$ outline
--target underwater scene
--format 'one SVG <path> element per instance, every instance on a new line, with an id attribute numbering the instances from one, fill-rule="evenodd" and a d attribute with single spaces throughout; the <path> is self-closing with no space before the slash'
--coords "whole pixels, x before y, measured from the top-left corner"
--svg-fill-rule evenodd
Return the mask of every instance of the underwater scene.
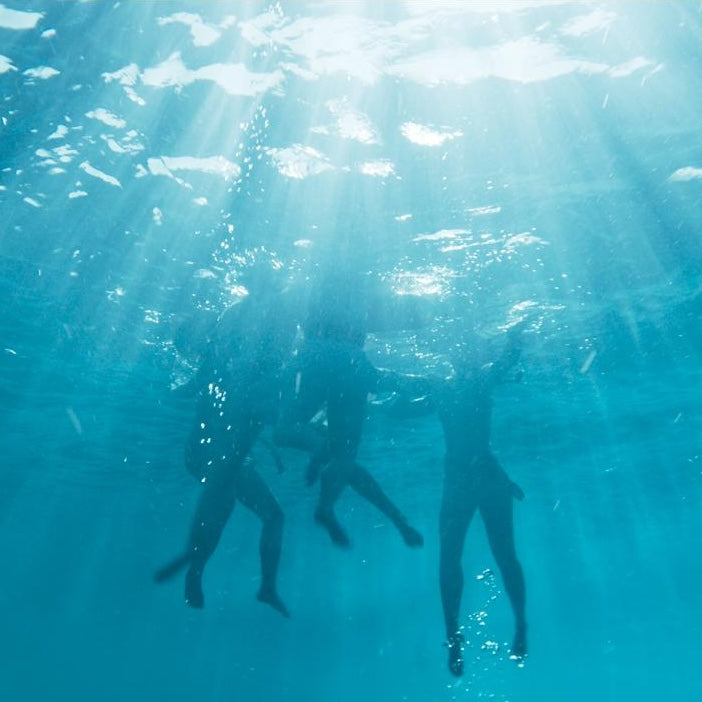
<path id="1" fill-rule="evenodd" d="M 0 682 L 0 699 L 10 702 L 66 701 L 527 702 L 702 700 L 702 365 L 702 4 L 695 2 L 442 1 L 0 0 Z"/>

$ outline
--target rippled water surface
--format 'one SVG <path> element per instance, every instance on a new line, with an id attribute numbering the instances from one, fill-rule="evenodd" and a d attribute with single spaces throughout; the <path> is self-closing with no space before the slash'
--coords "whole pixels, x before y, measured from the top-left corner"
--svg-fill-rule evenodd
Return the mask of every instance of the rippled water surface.
<path id="1" fill-rule="evenodd" d="M 0 537 L 0 695 L 6 700 L 261 700 L 516 701 L 697 699 L 702 692 L 698 658 L 702 633 L 701 566 L 702 140 L 702 12 L 695 2 L 299 2 L 5 0 L 0 6 Z M 501 386 L 495 395 L 492 448 L 528 497 L 516 507 L 517 539 L 529 589 L 530 655 L 522 668 L 509 661 L 510 610 L 478 520 L 466 541 L 463 618 L 468 640 L 465 675 L 459 682 L 448 675 L 438 584 L 438 518 L 443 452 L 441 430 L 433 417 L 397 421 L 377 409 L 370 413 L 360 457 L 426 536 L 423 550 L 407 550 L 389 525 L 354 495 L 344 495 L 338 509 L 354 540 L 351 552 L 336 551 L 312 519 L 315 494 L 303 486 L 304 457 L 284 450 L 287 471 L 279 476 L 264 449 L 256 450 L 259 467 L 287 515 L 279 586 L 294 616 L 287 622 L 254 600 L 258 583 L 257 520 L 237 508 L 206 574 L 207 608 L 196 612 L 183 605 L 180 583 L 155 587 L 150 575 L 183 541 L 199 487 L 183 468 L 183 447 L 194 409 L 173 390 L 193 373 L 193 359 L 173 341 L 185 322 L 196 345 L 209 323 L 244 294 L 246 270 L 277 268 L 303 288 L 315 269 L 332 264 L 353 265 L 382 283 L 389 301 L 414 294 L 426 313 L 418 329 L 397 323 L 368 337 L 367 353 L 375 364 L 414 374 L 440 371 L 459 330 L 469 324 L 498 344 L 515 320 L 527 319 L 519 382 Z"/>

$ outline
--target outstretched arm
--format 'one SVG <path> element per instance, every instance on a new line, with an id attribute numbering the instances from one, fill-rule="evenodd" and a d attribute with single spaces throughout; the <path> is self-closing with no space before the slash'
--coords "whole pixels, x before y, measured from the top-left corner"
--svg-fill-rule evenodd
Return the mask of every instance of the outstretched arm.
<path id="1" fill-rule="evenodd" d="M 377 392 L 391 392 L 392 396 L 386 401 L 379 404 L 390 416 L 403 419 L 426 415 L 435 410 L 435 403 L 433 397 L 434 384 L 429 378 L 413 375 L 406 375 L 383 369 L 378 369 L 378 377 Z"/>
<path id="2" fill-rule="evenodd" d="M 422 376 L 398 373 L 394 371 L 379 368 L 377 371 L 377 382 L 375 392 L 391 392 L 400 393 L 407 396 L 416 397 L 431 394 L 432 390 L 432 382 L 427 378 Z"/>
<path id="3" fill-rule="evenodd" d="M 522 347 L 522 334 L 526 323 L 522 321 L 508 329 L 506 344 L 501 355 L 494 363 L 489 366 L 488 373 L 488 380 L 491 385 L 495 385 L 504 381 L 508 373 L 517 363 L 521 355 Z"/>

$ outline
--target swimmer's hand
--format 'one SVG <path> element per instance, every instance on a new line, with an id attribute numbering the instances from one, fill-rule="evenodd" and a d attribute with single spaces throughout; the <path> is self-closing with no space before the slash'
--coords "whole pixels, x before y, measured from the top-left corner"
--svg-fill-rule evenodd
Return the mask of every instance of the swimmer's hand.
<path id="1" fill-rule="evenodd" d="M 285 473 L 286 467 L 282 460 L 280 455 L 275 446 L 268 440 L 263 438 L 259 438 L 260 443 L 264 445 L 268 450 L 275 465 L 278 473 L 280 474 Z"/>

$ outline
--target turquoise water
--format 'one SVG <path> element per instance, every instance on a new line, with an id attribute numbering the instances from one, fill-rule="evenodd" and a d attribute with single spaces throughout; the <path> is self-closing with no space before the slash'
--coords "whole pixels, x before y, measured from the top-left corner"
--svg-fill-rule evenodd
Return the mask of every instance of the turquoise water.
<path id="1" fill-rule="evenodd" d="M 0 7 L 0 420 L 3 463 L 0 493 L 0 697 L 9 700 L 301 700 L 514 701 L 699 699 L 702 602 L 700 598 L 702 314 L 702 12 L 698 3 L 436 2 L 76 2 L 4 0 Z M 528 497 L 516 507 L 517 541 L 529 588 L 530 656 L 522 668 L 507 658 L 512 618 L 499 578 L 479 577 L 494 566 L 478 519 L 471 527 L 465 553 L 466 674 L 459 682 L 448 675 L 438 587 L 438 517 L 443 452 L 440 428 L 433 418 L 397 421 L 373 411 L 361 449 L 362 459 L 426 536 L 422 551 L 407 550 L 389 525 L 354 495 L 344 495 L 338 509 L 355 543 L 351 552 L 336 551 L 311 518 L 316 495 L 303 487 L 304 458 L 290 450 L 281 476 L 259 450 L 260 469 L 287 514 L 279 587 L 294 616 L 288 622 L 254 600 L 259 575 L 256 519 L 238 507 L 206 574 L 207 608 L 193 612 L 182 603 L 180 583 L 155 587 L 150 574 L 182 544 L 198 492 L 181 458 L 194 408 L 172 392 L 193 370 L 172 341 L 184 319 L 208 320 L 239 299 L 242 272 L 253 264 L 279 267 L 303 282 L 314 263 L 349 260 L 383 280 L 392 294 L 413 293 L 431 310 L 431 323 L 418 330 L 371 335 L 366 352 L 377 365 L 418 373 L 439 369 L 455 329 L 467 320 L 495 339 L 517 318 L 528 317 L 520 381 L 496 391 L 492 448 Z"/>

